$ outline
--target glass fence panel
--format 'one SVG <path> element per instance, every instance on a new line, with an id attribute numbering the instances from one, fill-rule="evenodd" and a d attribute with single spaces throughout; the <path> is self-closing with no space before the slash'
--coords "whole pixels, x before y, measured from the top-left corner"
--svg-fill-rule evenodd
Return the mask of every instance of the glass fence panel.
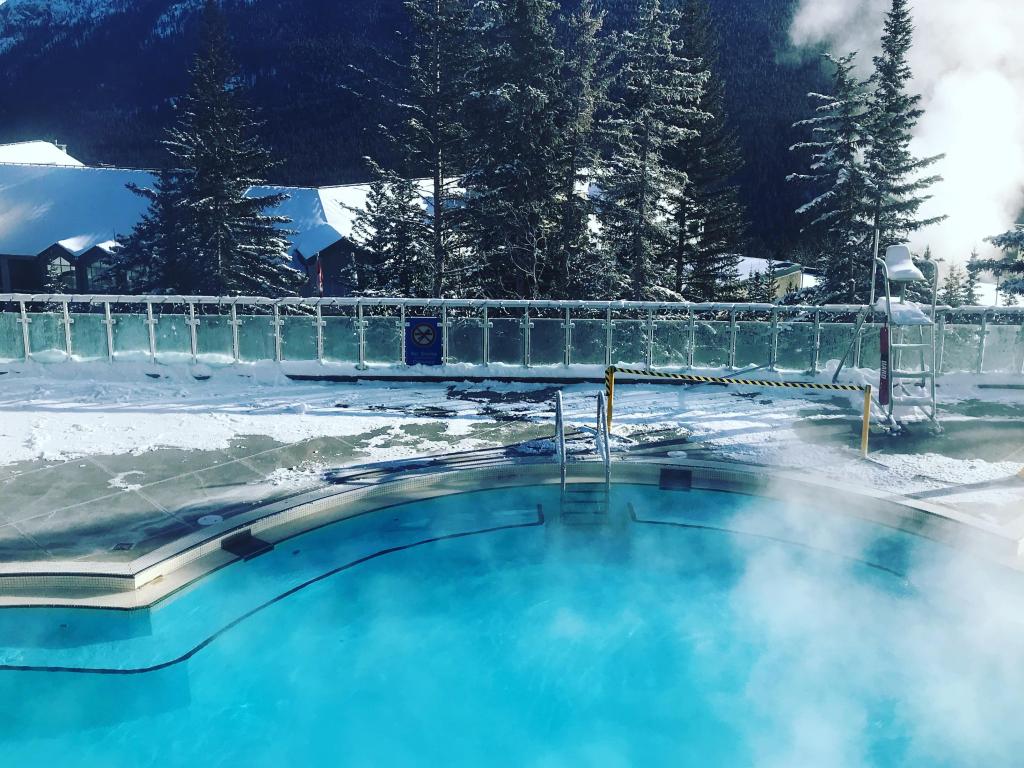
<path id="1" fill-rule="evenodd" d="M 28 313 L 30 321 L 29 330 L 31 355 L 33 359 L 42 362 L 52 362 L 66 359 L 66 348 L 62 313 L 48 312 Z"/>
<path id="2" fill-rule="evenodd" d="M 239 359 L 246 362 L 254 362 L 275 359 L 275 341 L 272 315 L 238 315 Z"/>
<path id="3" fill-rule="evenodd" d="M 656 322 L 654 330 L 654 343 L 652 355 L 654 366 L 675 367 L 685 367 L 688 363 L 689 325 L 688 320 L 661 320 Z"/>
<path id="4" fill-rule="evenodd" d="M 14 312 L 0 312 L 0 360 L 6 361 L 23 360 L 25 354 L 23 343 L 22 327 L 19 321 L 19 315 Z"/>
<path id="5" fill-rule="evenodd" d="M 365 341 L 364 354 L 367 362 L 394 364 L 401 362 L 401 334 L 404 330 L 399 317 L 365 317 Z"/>
<path id="6" fill-rule="evenodd" d="M 941 343 L 941 370 L 945 372 L 974 371 L 977 365 L 980 346 L 980 325 L 958 325 L 946 324 L 944 333 L 944 337 Z"/>
<path id="7" fill-rule="evenodd" d="M 324 360 L 332 362 L 358 363 L 358 340 L 354 318 L 342 316 L 325 316 L 323 319 L 325 324 L 323 329 L 324 337 Z"/>
<path id="8" fill-rule="evenodd" d="M 864 368 L 875 369 L 879 368 L 881 357 L 881 328 L 884 326 L 880 323 L 867 323 L 862 332 L 860 363 L 860 367 Z"/>
<path id="9" fill-rule="evenodd" d="M 75 359 L 107 359 L 108 355 L 107 332 L 104 315 L 97 313 L 71 313 L 72 354 Z M 112 328 L 115 334 L 122 318 L 115 316 Z"/>
<path id="10" fill-rule="evenodd" d="M 851 323 L 826 323 L 821 323 L 820 335 L 819 368 L 825 368 L 830 361 L 838 362 L 846 353 L 853 338 L 855 325 Z M 852 365 L 852 354 L 847 361 L 847 365 Z"/>
<path id="11" fill-rule="evenodd" d="M 114 359 L 119 360 L 149 360 L 149 337 L 146 314 L 125 314 L 116 316 L 113 328 L 113 337 Z"/>
<path id="12" fill-rule="evenodd" d="M 282 359 L 290 361 L 317 361 L 316 319 L 314 315 L 283 315 L 281 329 Z"/>
<path id="13" fill-rule="evenodd" d="M 729 361 L 730 323 L 726 321 L 709 321 L 697 319 L 695 324 L 694 357 L 694 367 L 726 367 Z"/>
<path id="14" fill-rule="evenodd" d="M 157 361 L 170 363 L 187 361 L 191 361 L 191 344 L 189 327 L 186 321 L 186 315 L 169 314 L 158 314 L 155 329 Z"/>
<path id="15" fill-rule="evenodd" d="M 231 319 L 229 315 L 208 315 L 198 317 L 197 334 L 197 357 L 207 363 L 222 364 L 229 364 L 234 363 Z"/>
<path id="16" fill-rule="evenodd" d="M 791 371 L 809 371 L 813 361 L 814 327 L 812 322 L 780 322 L 777 349 L 776 368 Z M 771 344 L 770 328 L 766 344 Z"/>
<path id="17" fill-rule="evenodd" d="M 572 321 L 571 350 L 571 364 L 597 365 L 604 366 L 606 361 L 605 349 L 607 337 L 605 320 L 597 319 L 576 319 Z"/>
<path id="18" fill-rule="evenodd" d="M 639 320 L 613 320 L 611 358 L 614 364 L 635 365 L 646 365 L 646 322 Z"/>
<path id="19" fill-rule="evenodd" d="M 1024 350 L 1024 326 L 996 325 L 988 325 L 989 334 L 987 338 L 983 368 L 983 372 L 1015 373 L 1022 370 L 1021 361 Z"/>
<path id="20" fill-rule="evenodd" d="M 523 365 L 523 334 L 522 321 L 518 318 L 499 318 L 491 320 L 489 343 L 491 361 L 511 365 Z"/>
<path id="21" fill-rule="evenodd" d="M 538 318 L 532 320 L 530 343 L 530 359 L 531 365 L 555 365 L 564 363 L 564 323 L 561 319 Z"/>
<path id="22" fill-rule="evenodd" d="M 457 317 L 449 320 L 447 359 L 448 363 L 479 364 L 483 363 L 483 328 L 482 319 L 475 317 Z"/>
<path id="23" fill-rule="evenodd" d="M 736 346 L 735 365 L 739 368 L 747 368 L 755 366 L 767 366 L 770 362 L 772 338 L 771 322 L 744 321 L 736 321 Z M 780 353 L 783 338 L 780 330 Z M 727 330 L 727 334 L 732 332 Z"/>

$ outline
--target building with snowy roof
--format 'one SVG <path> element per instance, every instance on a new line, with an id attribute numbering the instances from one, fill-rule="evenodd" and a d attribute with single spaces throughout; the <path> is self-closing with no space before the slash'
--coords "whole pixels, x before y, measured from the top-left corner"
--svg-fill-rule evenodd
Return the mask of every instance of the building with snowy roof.
<path id="1" fill-rule="evenodd" d="M 817 275 L 800 264 L 788 261 L 770 260 L 759 258 L 744 257 L 740 259 L 737 269 L 741 283 L 745 283 L 758 274 L 765 274 L 774 268 L 774 275 L 777 287 L 776 296 L 779 300 L 784 298 L 788 293 L 814 287 L 819 283 Z"/>
<path id="2" fill-rule="evenodd" d="M 0 146 L 0 293 L 42 291 L 46 285 L 59 285 L 64 292 L 88 293 L 94 290 L 120 237 L 127 235 L 147 210 L 148 201 L 133 192 L 129 185 L 148 188 L 156 181 L 150 170 L 86 166 L 67 154 L 64 149 L 48 142 L 25 142 Z M 325 293 L 343 294 L 352 287 L 343 283 L 358 250 L 352 231 L 359 212 L 365 205 L 369 187 L 368 183 L 317 188 L 264 186 L 251 189 L 253 196 L 283 193 L 289 196 L 273 212 L 291 220 L 281 227 L 287 230 L 293 261 L 309 275 L 311 291 L 322 280 Z"/>

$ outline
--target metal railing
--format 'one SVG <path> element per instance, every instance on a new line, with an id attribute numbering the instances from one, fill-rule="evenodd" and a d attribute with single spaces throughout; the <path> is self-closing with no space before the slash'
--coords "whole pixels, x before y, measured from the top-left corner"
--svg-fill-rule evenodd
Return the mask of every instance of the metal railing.
<path id="1" fill-rule="evenodd" d="M 885 318 L 870 307 L 856 305 L 788 306 L 765 304 L 356 298 L 302 298 L 0 294 L 0 360 L 45 362 L 88 360 L 208 363 L 212 365 L 264 361 L 342 364 L 360 370 L 405 367 L 405 323 L 412 316 L 437 316 L 442 334 L 444 362 L 450 365 L 577 369 L 622 364 L 671 369 L 705 368 L 734 369 L 751 367 L 817 373 L 849 347 L 858 320 L 880 326 Z M 938 308 L 937 366 L 942 370 L 1024 374 L 1024 307 Z M 868 334 L 851 364 L 855 367 L 877 366 L 877 339 Z"/>
<path id="2" fill-rule="evenodd" d="M 563 401 L 561 390 L 555 393 L 555 456 L 559 464 L 560 472 L 560 484 L 562 492 L 564 493 L 566 484 L 567 474 L 567 459 L 564 424 Z"/>
<path id="3" fill-rule="evenodd" d="M 596 430 L 595 441 L 597 452 L 604 465 L 605 481 L 606 490 L 610 487 L 611 479 L 611 462 L 608 418 L 604 392 L 599 392 L 597 398 Z"/>

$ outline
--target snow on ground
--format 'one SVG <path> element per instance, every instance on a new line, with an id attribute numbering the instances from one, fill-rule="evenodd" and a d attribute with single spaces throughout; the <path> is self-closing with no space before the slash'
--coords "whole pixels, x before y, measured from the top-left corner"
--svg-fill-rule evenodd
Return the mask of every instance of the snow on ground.
<path id="1" fill-rule="evenodd" d="M 233 439 L 260 435 L 286 445 L 317 437 L 359 438 L 370 462 L 485 447 L 508 420 L 553 424 L 551 385 L 538 384 L 460 384 L 383 382 L 340 383 L 291 381 L 270 367 L 220 369 L 207 380 L 195 380 L 188 367 L 160 366 L 161 378 L 152 378 L 152 366 L 64 364 L 53 366 L 29 366 L 0 377 L 0 465 L 37 460 L 59 461 L 92 455 L 137 454 L 161 448 L 192 450 L 228 449 Z M 961 484 L 978 484 L 1012 476 L 1024 469 L 1020 461 L 987 461 L 926 453 L 876 452 L 869 463 L 859 459 L 854 443 L 861 394 L 698 385 L 673 390 L 653 384 L 618 385 L 615 400 L 615 432 L 648 441 L 683 435 L 703 449 L 723 458 L 817 472 L 847 481 L 906 493 Z M 978 400 L 1024 406 L 1024 391 L 977 388 L 977 376 L 949 376 L 942 379 L 941 396 L 948 403 Z M 596 418 L 596 383 L 564 387 L 567 422 L 592 427 Z M 309 464 L 275 471 L 267 479 L 272 485 L 290 487 L 310 483 L 320 467 Z M 132 488 L 134 478 L 128 473 L 111 481 L 113 488 Z M 1020 383 L 1020 377 L 987 377 L 985 384 Z M 853 372 L 847 380 L 868 382 L 867 374 Z M 687 444 L 677 452 L 692 452 Z"/>

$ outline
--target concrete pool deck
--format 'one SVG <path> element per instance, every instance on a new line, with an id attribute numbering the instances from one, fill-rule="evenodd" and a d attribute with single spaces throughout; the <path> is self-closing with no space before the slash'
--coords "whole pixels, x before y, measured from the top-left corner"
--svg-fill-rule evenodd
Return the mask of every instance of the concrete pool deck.
<path id="1" fill-rule="evenodd" d="M 332 418 L 363 419 L 358 429 L 285 442 L 266 435 L 235 434 L 224 449 L 153 448 L 139 452 L 91 453 L 63 461 L 29 460 L 0 466 L 0 562 L 80 561 L 127 562 L 205 528 L 199 521 L 215 514 L 224 520 L 323 486 L 325 471 L 388 459 L 512 445 L 551 435 L 553 387 L 532 387 L 520 391 L 476 385 L 461 388 L 436 385 L 366 392 L 362 403 L 353 394 L 353 384 L 318 388 L 333 406 Z M 634 454 L 771 465 L 879 488 L 897 497 L 904 496 L 1024 534 L 1024 479 L 1007 470 L 1002 477 L 944 476 L 934 457 L 945 458 L 969 469 L 972 460 L 1003 465 L 1024 464 L 1024 405 L 966 402 L 944 406 L 945 432 L 938 436 L 923 425 L 914 425 L 902 436 L 874 435 L 872 459 L 865 463 L 855 457 L 857 420 L 826 397 L 789 400 L 768 394 L 715 392 L 666 413 L 637 415 L 640 398 L 651 400 L 650 389 L 623 388 L 617 406 L 619 431 L 634 441 L 623 449 Z M 577 405 L 569 423 L 588 425 L 595 419 L 589 408 L 596 387 L 571 387 Z M 179 429 L 200 428 L 210 412 L 184 413 Z M 695 429 L 695 423 L 721 425 L 710 431 Z M 452 419 L 464 419 L 458 430 L 452 431 Z M 695 404 L 707 410 L 692 417 Z"/>

